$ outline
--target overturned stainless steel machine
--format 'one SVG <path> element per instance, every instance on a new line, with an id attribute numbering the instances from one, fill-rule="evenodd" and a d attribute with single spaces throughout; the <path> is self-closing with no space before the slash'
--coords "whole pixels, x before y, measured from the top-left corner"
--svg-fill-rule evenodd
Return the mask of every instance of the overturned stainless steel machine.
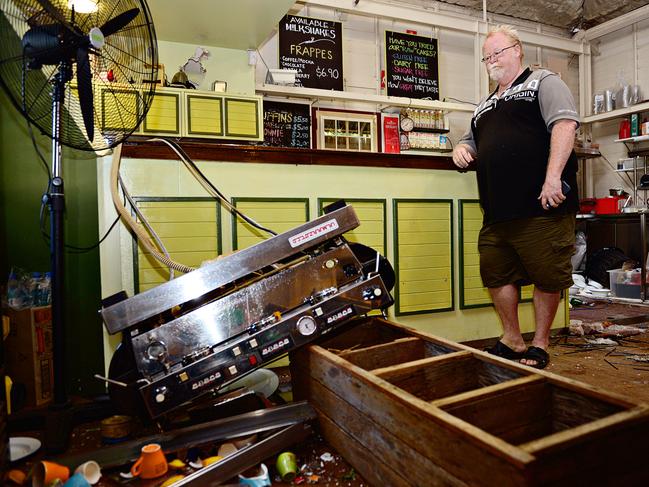
<path id="1" fill-rule="evenodd" d="M 208 264 L 194 271 L 135 296 L 104 306 L 100 312 L 109 334 L 123 333 L 122 352 L 113 358 L 111 369 L 119 371 L 111 374 L 112 385 L 123 382 L 126 387 L 138 391 L 149 415 L 155 418 L 226 386 L 260 367 L 338 327 L 352 318 L 376 309 L 385 309 L 392 304 L 391 289 L 394 283 L 394 273 L 387 260 L 371 249 L 359 244 L 348 243 L 342 235 L 358 226 L 359 222 L 352 206 L 343 206 L 296 228 Z M 135 371 L 123 366 L 124 353 L 131 356 Z"/>

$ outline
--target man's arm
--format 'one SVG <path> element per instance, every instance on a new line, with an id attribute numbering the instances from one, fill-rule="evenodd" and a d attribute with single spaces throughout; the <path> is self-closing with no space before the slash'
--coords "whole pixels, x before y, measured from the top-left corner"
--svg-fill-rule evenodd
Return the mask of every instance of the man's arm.
<path id="1" fill-rule="evenodd" d="M 573 148 L 575 133 L 577 126 L 575 121 L 567 119 L 561 119 L 553 123 L 551 131 L 550 153 L 546 173 L 546 177 L 540 194 L 538 198 L 543 208 L 556 207 L 560 205 L 566 198 L 562 191 L 561 179 L 561 175 Z"/>
<path id="2" fill-rule="evenodd" d="M 469 164 L 475 160 L 476 154 L 476 148 L 471 128 L 466 134 L 464 134 L 454 149 L 452 154 L 452 158 L 455 165 L 461 168 L 466 168 Z"/>

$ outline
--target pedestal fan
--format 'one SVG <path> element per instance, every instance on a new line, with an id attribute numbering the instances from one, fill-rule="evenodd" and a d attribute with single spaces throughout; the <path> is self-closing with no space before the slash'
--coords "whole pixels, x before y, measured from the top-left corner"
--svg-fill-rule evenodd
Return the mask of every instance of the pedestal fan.
<path id="1" fill-rule="evenodd" d="M 65 328 L 63 320 L 63 300 L 64 238 L 63 234 L 64 190 L 62 170 L 61 146 L 90 151 L 105 150 L 120 144 L 138 127 L 151 105 L 157 79 L 157 44 L 151 16 L 145 0 L 0 0 L 0 83 L 17 109 L 33 124 L 52 139 L 51 175 L 47 195 L 50 216 L 52 284 L 52 307 L 54 382 L 54 406 L 64 408 L 67 404 L 64 360 L 65 356 Z"/>

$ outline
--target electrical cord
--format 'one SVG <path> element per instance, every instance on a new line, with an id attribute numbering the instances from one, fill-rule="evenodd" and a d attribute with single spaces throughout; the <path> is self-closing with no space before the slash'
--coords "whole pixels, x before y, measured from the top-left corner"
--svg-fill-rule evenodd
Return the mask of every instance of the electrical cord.
<path id="1" fill-rule="evenodd" d="M 94 244 L 90 246 L 84 247 L 79 247 L 71 245 L 65 245 L 65 249 L 75 250 L 71 253 L 85 253 L 90 251 L 98 247 L 108 236 L 117 224 L 119 220 L 119 216 L 118 215 L 109 228 L 106 232 L 103 237 Z"/>
<path id="2" fill-rule="evenodd" d="M 443 101 L 451 100 L 472 105 L 472 106 L 476 106 L 479 104 L 472 102 L 468 101 L 459 99 L 452 97 L 444 97 Z"/>
<path id="3" fill-rule="evenodd" d="M 129 226 L 140 242 L 151 254 L 155 258 L 171 269 L 185 273 L 192 272 L 195 268 L 171 260 L 168 256 L 161 253 L 149 234 L 135 221 L 120 201 L 118 191 L 121 160 L 121 153 L 122 145 L 114 149 L 110 180 L 110 188 L 113 201 L 118 212 L 125 223 Z M 207 191 L 216 198 L 231 211 L 239 216 L 251 225 L 263 231 L 276 235 L 272 230 L 266 229 L 250 218 L 245 215 L 229 202 L 225 196 L 212 184 L 180 146 L 176 142 L 165 139 L 154 138 L 149 140 L 162 142 L 169 146 L 180 158 L 191 174 L 195 176 Z M 145 221 L 142 214 L 140 220 Z"/>
<path id="4" fill-rule="evenodd" d="M 156 141 L 165 143 L 172 148 L 185 164 L 189 171 L 196 176 L 206 189 L 210 193 L 221 201 L 228 210 L 236 214 L 252 226 L 273 236 L 278 234 L 270 229 L 264 227 L 243 213 L 232 204 L 209 180 L 200 170 L 192 159 L 191 159 L 180 145 L 174 141 L 160 138 L 154 138 L 149 141 Z"/>
<path id="5" fill-rule="evenodd" d="M 91 246 L 81 247 L 68 244 L 64 245 L 65 249 L 73 251 L 69 253 L 86 253 L 98 247 L 108 236 L 119 220 L 119 215 L 114 221 L 101 239 Z M 49 245 L 50 237 L 49 233 L 45 229 L 44 209 L 47 204 L 47 195 L 43 195 L 43 200 L 41 204 L 39 216 L 39 226 L 41 234 L 44 239 Z"/>
<path id="6" fill-rule="evenodd" d="M 69 252 L 71 253 L 86 253 L 98 247 L 105 240 L 116 225 L 119 220 L 119 215 L 114 221 L 101 239 L 91 246 L 81 247 L 68 244 L 64 244 L 64 248 L 75 252 Z M 41 203 L 39 215 L 39 228 L 42 236 L 49 246 L 50 237 L 49 233 L 45 229 L 45 220 L 44 216 L 45 214 L 44 209 L 47 204 L 48 198 L 48 194 L 44 194 Z"/>

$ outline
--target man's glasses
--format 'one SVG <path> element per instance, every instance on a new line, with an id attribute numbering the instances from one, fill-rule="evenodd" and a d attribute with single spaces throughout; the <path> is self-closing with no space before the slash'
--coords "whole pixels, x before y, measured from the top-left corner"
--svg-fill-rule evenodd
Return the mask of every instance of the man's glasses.
<path id="1" fill-rule="evenodd" d="M 485 57 L 481 58 L 481 62 L 485 63 L 489 63 L 493 60 L 494 61 L 506 50 L 516 46 L 519 44 L 515 44 L 510 46 L 509 46 L 493 52 L 492 54 L 484 56 Z"/>

